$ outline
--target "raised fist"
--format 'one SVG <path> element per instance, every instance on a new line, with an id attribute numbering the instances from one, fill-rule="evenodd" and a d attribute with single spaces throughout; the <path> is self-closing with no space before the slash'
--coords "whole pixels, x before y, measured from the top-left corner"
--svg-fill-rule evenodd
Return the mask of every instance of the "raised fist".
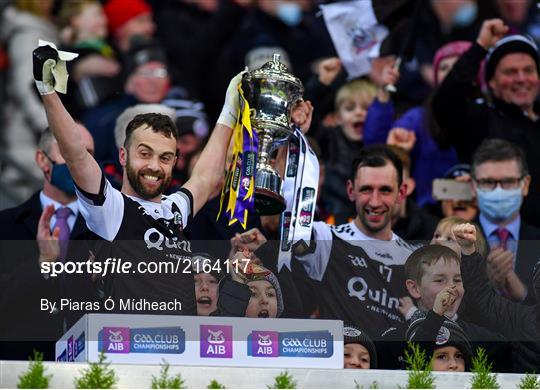
<path id="1" fill-rule="evenodd" d="M 508 28 L 501 19 L 490 19 L 483 22 L 480 32 L 477 38 L 477 43 L 485 49 L 488 50 L 492 47 L 502 38 L 507 34 Z"/>
<path id="2" fill-rule="evenodd" d="M 42 95 L 49 94 L 54 92 L 54 79 L 52 69 L 55 66 L 59 59 L 57 50 L 48 45 L 46 46 L 40 46 L 33 51 L 33 73 L 36 85 L 40 94 Z"/>
<path id="3" fill-rule="evenodd" d="M 318 67 L 319 81 L 323 84 L 327 86 L 333 83 L 342 68 L 342 64 L 340 59 L 336 57 L 332 57 L 321 61 Z"/>
<path id="4" fill-rule="evenodd" d="M 459 294 L 455 285 L 447 287 L 440 291 L 436 296 L 433 308 L 434 312 L 440 315 L 444 315 L 444 313 L 448 311 L 454 303 Z"/>
<path id="5" fill-rule="evenodd" d="M 476 233 L 476 229 L 474 225 L 469 223 L 454 225 L 452 229 L 452 234 L 455 240 L 460 246 L 463 253 L 469 255 L 476 251 L 475 243 L 477 238 Z"/>
<path id="6" fill-rule="evenodd" d="M 416 136 L 414 132 L 407 129 L 403 128 L 396 127 L 396 128 L 391 129 L 388 135 L 386 143 L 389 145 L 393 145 L 403 149 L 408 152 L 409 152 L 413 149 L 416 142 Z"/>

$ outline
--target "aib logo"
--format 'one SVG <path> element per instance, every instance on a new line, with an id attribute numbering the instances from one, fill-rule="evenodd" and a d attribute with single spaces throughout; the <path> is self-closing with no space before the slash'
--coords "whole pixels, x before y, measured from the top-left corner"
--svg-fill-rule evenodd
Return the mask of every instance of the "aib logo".
<path id="1" fill-rule="evenodd" d="M 251 336 L 251 353 L 253 357 L 279 357 L 279 333 L 272 331 L 253 331 L 250 336 Z"/>
<path id="2" fill-rule="evenodd" d="M 130 329 L 122 327 L 104 327 L 102 333 L 104 352 L 109 353 L 130 353 Z"/>
<path id="3" fill-rule="evenodd" d="M 200 357 L 215 358 L 232 358 L 233 354 L 232 333 L 232 326 L 208 325 L 201 325 L 200 328 Z"/>

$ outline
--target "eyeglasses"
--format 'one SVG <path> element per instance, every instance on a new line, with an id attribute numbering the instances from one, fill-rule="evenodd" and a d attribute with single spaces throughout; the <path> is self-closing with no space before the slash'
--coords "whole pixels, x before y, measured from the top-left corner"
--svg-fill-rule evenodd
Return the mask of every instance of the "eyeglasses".
<path id="1" fill-rule="evenodd" d="M 523 180 L 523 176 L 519 178 L 505 178 L 498 180 L 493 179 L 489 178 L 483 179 L 476 179 L 474 180 L 479 188 L 485 190 L 493 190 L 500 184 L 501 188 L 506 189 L 514 189 L 519 187 L 522 180 Z"/>

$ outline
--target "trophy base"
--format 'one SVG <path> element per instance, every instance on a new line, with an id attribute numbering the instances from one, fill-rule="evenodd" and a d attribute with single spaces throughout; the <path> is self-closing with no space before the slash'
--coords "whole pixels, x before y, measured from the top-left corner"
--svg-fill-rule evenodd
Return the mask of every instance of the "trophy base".
<path id="1" fill-rule="evenodd" d="M 254 203 L 255 211 L 260 215 L 273 215 L 280 214 L 284 211 L 286 207 L 286 203 L 284 198 L 280 195 L 272 191 L 262 188 L 255 188 L 255 199 Z"/>

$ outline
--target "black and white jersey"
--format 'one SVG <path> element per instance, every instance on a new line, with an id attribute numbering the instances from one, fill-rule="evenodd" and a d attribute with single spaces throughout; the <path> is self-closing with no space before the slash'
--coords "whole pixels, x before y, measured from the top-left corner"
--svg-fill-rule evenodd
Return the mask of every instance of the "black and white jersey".
<path id="1" fill-rule="evenodd" d="M 187 268 L 183 265 L 189 260 L 191 251 L 190 243 L 183 234 L 183 230 L 191 219 L 193 201 L 191 193 L 185 189 L 168 196 L 163 196 L 160 203 L 153 202 L 126 195 L 117 190 L 102 176 L 100 191 L 98 195 L 89 194 L 77 188 L 79 208 L 87 223 L 89 229 L 110 243 L 100 252 L 99 261 L 104 262 L 107 257 L 133 263 L 129 273 L 111 273 L 105 276 L 105 290 L 106 298 L 111 297 L 118 305 L 118 300 L 141 299 L 156 302 L 170 302 L 176 300 L 182 303 L 182 311 L 167 311 L 168 314 L 196 315 L 193 275 L 189 272 L 182 272 Z M 163 262 L 180 263 L 180 268 L 161 268 L 161 272 L 151 273 L 147 265 L 153 262 L 152 266 Z M 143 263 L 142 268 L 138 268 L 138 263 Z"/>
<path id="2" fill-rule="evenodd" d="M 403 320 L 398 310 L 399 299 L 407 294 L 405 285 L 404 268 L 405 261 L 415 248 L 394 234 L 391 241 L 375 240 L 362 233 L 353 222 L 334 227 L 323 222 L 314 222 L 313 229 L 316 246 L 315 251 L 296 258 L 302 263 L 310 278 L 321 282 L 319 307 L 321 318 L 339 319 L 363 328 L 371 337 L 376 338 L 385 330 Z"/>

